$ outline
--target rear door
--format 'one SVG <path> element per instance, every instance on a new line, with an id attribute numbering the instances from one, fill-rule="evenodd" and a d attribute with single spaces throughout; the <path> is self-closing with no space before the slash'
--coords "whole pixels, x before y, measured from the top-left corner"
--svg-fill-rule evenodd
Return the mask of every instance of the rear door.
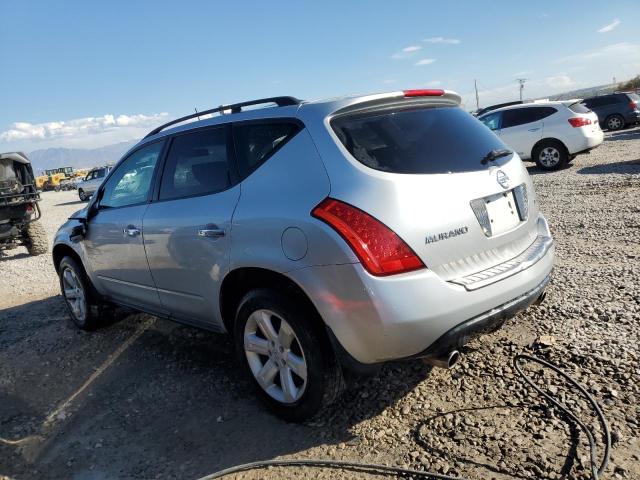
<path id="1" fill-rule="evenodd" d="M 176 136 L 171 140 L 155 202 L 150 205 L 143 219 L 144 241 L 149 264 L 163 306 L 177 319 L 208 324 L 209 328 L 222 329 L 218 306 L 220 284 L 229 268 L 229 251 L 232 216 L 240 195 L 240 190 L 232 160 L 231 126 L 218 126 L 184 133 Z"/>
<path id="2" fill-rule="evenodd" d="M 142 234 L 142 219 L 150 201 L 153 188 L 153 180 L 164 143 L 161 141 L 146 145 L 132 153 L 119 165 L 100 190 L 97 214 L 90 219 L 85 239 L 83 243 L 99 289 L 117 301 L 146 310 L 159 310 L 160 306 L 158 294 L 150 272 L 145 253 Z"/>
<path id="3" fill-rule="evenodd" d="M 501 139 L 510 147 L 517 152 L 520 157 L 524 159 L 530 159 L 533 147 L 536 142 L 542 138 L 543 130 L 542 116 L 540 111 L 541 107 L 529 107 L 525 108 L 515 108 L 502 111 L 502 120 L 499 132 Z"/>

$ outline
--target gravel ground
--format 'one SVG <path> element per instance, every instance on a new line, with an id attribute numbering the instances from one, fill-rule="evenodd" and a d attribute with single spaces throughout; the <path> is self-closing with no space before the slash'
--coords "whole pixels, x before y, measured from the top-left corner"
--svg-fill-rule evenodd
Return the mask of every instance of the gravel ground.
<path id="1" fill-rule="evenodd" d="M 521 313 L 496 332 L 469 343 L 460 361 L 451 371 L 431 370 L 420 361 L 386 365 L 377 376 L 362 381 L 322 416 L 305 425 L 289 425 L 266 413 L 239 377 L 225 338 L 145 315 L 122 312 L 110 324 L 93 333 L 79 332 L 67 319 L 49 256 L 31 258 L 18 248 L 0 261 L 0 478 L 195 478 L 238 463 L 276 458 L 318 458 L 377 462 L 458 475 L 471 479 L 542 478 L 586 478 L 589 460 L 586 439 L 519 382 L 510 361 L 515 352 L 529 352 L 555 362 L 586 386 L 600 402 L 612 428 L 613 448 L 605 478 L 640 478 L 640 371 L 639 367 L 640 276 L 640 127 L 608 135 L 605 144 L 589 155 L 579 156 L 567 170 L 547 174 L 530 167 L 541 208 L 548 217 L 556 240 L 557 264 L 545 303 Z M 81 205 L 71 192 L 43 193 L 44 223 L 51 236 L 58 225 Z M 366 474 L 315 469 L 272 469 L 241 474 L 235 478 L 368 478 Z M 558 378 L 530 370 L 533 376 L 598 427 L 585 405 L 569 392 Z"/>

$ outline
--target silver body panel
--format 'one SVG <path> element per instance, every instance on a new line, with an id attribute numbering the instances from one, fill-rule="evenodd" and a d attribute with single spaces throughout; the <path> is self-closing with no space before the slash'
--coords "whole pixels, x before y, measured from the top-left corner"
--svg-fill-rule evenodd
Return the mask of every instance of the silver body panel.
<path id="1" fill-rule="evenodd" d="M 250 176 L 224 192 L 99 212 L 89 222 L 89 236 L 76 244 L 68 239 L 74 220 L 62 226 L 54 243 L 69 245 L 78 253 L 98 291 L 111 299 L 220 331 L 225 331 L 220 309 L 220 288 L 226 276 L 240 267 L 258 267 L 282 274 L 297 284 L 307 295 L 344 349 L 359 362 L 372 363 L 415 355 L 426 348 L 454 326 L 506 304 L 537 288 L 552 271 L 554 250 L 548 226 L 538 210 L 531 180 L 517 155 L 497 159 L 490 168 L 472 172 L 441 174 L 398 174 L 374 170 L 353 159 L 328 124 L 334 116 L 387 104 L 459 104 L 459 96 L 448 92 L 444 97 L 407 100 L 397 93 L 344 98 L 285 107 L 254 110 L 215 117 L 170 129 L 143 140 L 142 144 L 198 127 L 257 119 L 298 118 L 305 127 Z M 394 230 L 424 262 L 426 269 L 378 278 L 368 273 L 345 241 L 329 226 L 310 215 L 311 210 L 328 196 L 357 206 Z M 509 189 L 525 185 L 528 216 L 500 235 L 486 236 L 469 202 L 497 194 L 506 190 L 497 180 L 498 170 L 509 177 Z M 464 227 L 465 234 L 429 243 L 425 238 Z M 130 225 L 141 228 L 141 235 L 132 239 L 123 235 L 123 229 Z M 198 235 L 201 229 L 223 230 L 224 235 L 211 238 Z"/>

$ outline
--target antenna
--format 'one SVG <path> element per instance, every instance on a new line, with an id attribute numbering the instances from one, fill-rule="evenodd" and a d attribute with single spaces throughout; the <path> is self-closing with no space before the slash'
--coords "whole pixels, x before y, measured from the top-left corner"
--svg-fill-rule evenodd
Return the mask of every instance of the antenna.
<path id="1" fill-rule="evenodd" d="M 478 93 L 477 82 L 475 78 L 474 80 L 474 86 L 475 90 L 476 104 L 477 110 L 479 110 L 479 97 Z"/>
<path id="2" fill-rule="evenodd" d="M 194 106 L 194 110 L 197 115 L 198 113 L 196 106 L 195 108 Z M 200 116 L 199 115 L 197 116 L 198 120 L 200 120 Z"/>
<path id="3" fill-rule="evenodd" d="M 519 89 L 520 101 L 524 100 L 523 99 L 523 94 L 524 86 L 525 82 L 529 79 L 523 78 L 519 78 L 515 80 L 519 83 Z"/>

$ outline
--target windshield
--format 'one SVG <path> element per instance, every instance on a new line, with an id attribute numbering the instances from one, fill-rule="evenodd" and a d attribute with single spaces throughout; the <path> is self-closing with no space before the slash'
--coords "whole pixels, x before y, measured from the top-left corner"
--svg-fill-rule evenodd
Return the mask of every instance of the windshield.
<path id="1" fill-rule="evenodd" d="M 482 165 L 481 160 L 491 151 L 507 148 L 503 142 L 478 120 L 460 108 L 456 107 L 443 106 L 417 109 L 377 112 L 361 115 L 338 117 L 330 123 L 342 143 L 353 157 L 361 163 L 373 169 L 394 173 L 424 174 L 464 172 L 488 169 L 489 165 Z"/>

